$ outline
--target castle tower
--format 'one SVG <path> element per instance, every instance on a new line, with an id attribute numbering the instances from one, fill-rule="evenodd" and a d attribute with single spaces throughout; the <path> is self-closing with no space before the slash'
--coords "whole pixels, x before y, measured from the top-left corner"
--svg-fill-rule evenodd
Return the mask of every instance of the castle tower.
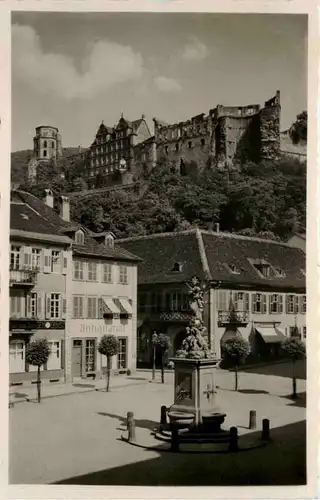
<path id="1" fill-rule="evenodd" d="M 51 126 L 40 126 L 36 128 L 36 134 L 34 138 L 34 146 L 33 150 L 34 156 L 38 161 L 48 161 L 53 158 L 58 158 L 62 156 L 62 147 L 61 136 L 59 132 L 58 128 Z"/>

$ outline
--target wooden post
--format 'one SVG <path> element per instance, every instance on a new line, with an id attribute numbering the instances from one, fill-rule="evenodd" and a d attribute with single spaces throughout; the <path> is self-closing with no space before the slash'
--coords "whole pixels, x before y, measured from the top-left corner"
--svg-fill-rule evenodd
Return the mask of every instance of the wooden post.
<path id="1" fill-rule="evenodd" d="M 173 452 L 179 452 L 179 439 L 178 428 L 175 426 L 177 425 L 171 425 L 171 449 L 169 449 Z"/>
<path id="2" fill-rule="evenodd" d="M 136 441 L 135 430 L 135 425 L 134 416 L 133 412 L 127 412 L 127 423 L 128 437 L 128 441 L 130 442 L 134 442 Z"/>
<path id="3" fill-rule="evenodd" d="M 230 436 L 229 451 L 237 451 L 238 449 L 238 431 L 237 427 L 231 427 L 230 430 Z"/>
<path id="4" fill-rule="evenodd" d="M 265 440 L 269 440 L 270 438 L 270 423 L 269 419 L 263 419 L 262 424 L 262 439 Z"/>
<path id="5" fill-rule="evenodd" d="M 251 410 L 249 414 L 249 429 L 256 429 L 256 412 L 255 410 Z"/>

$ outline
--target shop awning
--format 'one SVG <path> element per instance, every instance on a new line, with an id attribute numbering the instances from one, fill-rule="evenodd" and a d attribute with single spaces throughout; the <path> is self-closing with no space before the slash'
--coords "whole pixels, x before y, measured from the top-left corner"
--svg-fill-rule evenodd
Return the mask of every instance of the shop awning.
<path id="1" fill-rule="evenodd" d="M 116 305 L 112 298 L 102 298 L 102 302 L 103 312 L 107 314 L 120 314 L 120 311 Z"/>
<path id="2" fill-rule="evenodd" d="M 256 327 L 255 329 L 257 333 L 261 336 L 265 343 L 278 343 L 282 342 L 285 338 L 285 336 L 280 330 L 275 327 Z"/>
<path id="3" fill-rule="evenodd" d="M 133 310 L 132 306 L 128 300 L 128 299 L 123 298 L 119 298 L 120 308 L 121 312 L 125 314 L 130 314 L 130 316 L 133 312 Z"/>

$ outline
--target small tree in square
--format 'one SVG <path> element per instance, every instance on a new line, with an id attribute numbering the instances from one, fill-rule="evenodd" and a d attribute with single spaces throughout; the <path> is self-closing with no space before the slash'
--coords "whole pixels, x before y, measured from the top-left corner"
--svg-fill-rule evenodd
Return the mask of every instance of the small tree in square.
<path id="1" fill-rule="evenodd" d="M 159 335 L 158 333 L 158 338 L 157 345 L 159 350 L 161 354 L 161 382 L 164 383 L 164 367 L 165 357 L 171 345 L 170 339 L 168 335 L 161 333 Z"/>
<path id="2" fill-rule="evenodd" d="M 298 337 L 290 337 L 292 338 L 287 338 L 280 344 L 287 358 L 291 359 L 292 363 L 292 375 L 293 389 L 292 398 L 297 398 L 296 377 L 295 369 L 296 367 L 296 361 L 305 358 L 306 354 L 306 350 L 305 345 Z"/>
<path id="3" fill-rule="evenodd" d="M 112 335 L 104 335 L 101 339 L 98 348 L 99 353 L 107 357 L 107 361 L 106 380 L 106 391 L 109 392 L 110 383 L 111 363 L 112 357 L 118 354 L 119 350 L 119 342 L 116 336 Z"/>
<path id="4" fill-rule="evenodd" d="M 248 342 L 242 338 L 230 338 L 223 342 L 222 346 L 222 350 L 223 356 L 229 360 L 234 364 L 235 368 L 235 391 L 239 390 L 238 389 L 238 367 L 241 362 L 249 355 L 250 351 L 250 347 Z"/>
<path id="5" fill-rule="evenodd" d="M 41 401 L 41 374 L 40 369 L 43 365 L 47 363 L 50 353 L 50 347 L 47 339 L 43 338 L 41 339 L 37 339 L 30 342 L 27 347 L 26 352 L 26 361 L 27 363 L 38 367 L 37 374 L 37 395 L 38 403 L 42 402 Z"/>

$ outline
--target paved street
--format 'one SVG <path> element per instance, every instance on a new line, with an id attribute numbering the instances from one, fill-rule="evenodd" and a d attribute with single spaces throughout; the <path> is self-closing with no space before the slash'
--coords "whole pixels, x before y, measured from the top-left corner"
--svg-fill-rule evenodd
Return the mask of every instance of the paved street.
<path id="1" fill-rule="evenodd" d="M 291 392 L 291 379 L 287 378 L 248 373 L 240 373 L 240 393 L 233 392 L 234 374 L 219 370 L 217 376 L 220 406 L 227 413 L 226 428 L 236 424 L 240 428 L 247 428 L 249 410 L 256 409 L 258 428 L 263 418 L 269 418 L 273 429 L 274 443 L 262 449 L 231 455 L 180 455 L 162 454 L 133 447 L 119 440 L 127 411 L 134 411 L 137 428 L 152 429 L 159 421 L 160 405 L 172 405 L 173 389 L 172 384 L 173 374 L 166 373 L 166 384 L 143 382 L 138 385 L 114 388 L 110 393 L 95 391 L 44 399 L 41 404 L 24 402 L 10 409 L 10 483 L 48 483 L 63 481 L 85 484 L 187 484 L 213 484 L 262 484 L 266 482 L 303 484 L 304 466 L 304 428 L 305 410 L 303 397 L 295 404 L 287 397 Z M 305 389 L 305 380 L 298 380 L 298 391 L 303 393 Z M 191 471 L 186 476 L 186 466 Z M 213 475 L 212 470 L 221 471 Z"/>

